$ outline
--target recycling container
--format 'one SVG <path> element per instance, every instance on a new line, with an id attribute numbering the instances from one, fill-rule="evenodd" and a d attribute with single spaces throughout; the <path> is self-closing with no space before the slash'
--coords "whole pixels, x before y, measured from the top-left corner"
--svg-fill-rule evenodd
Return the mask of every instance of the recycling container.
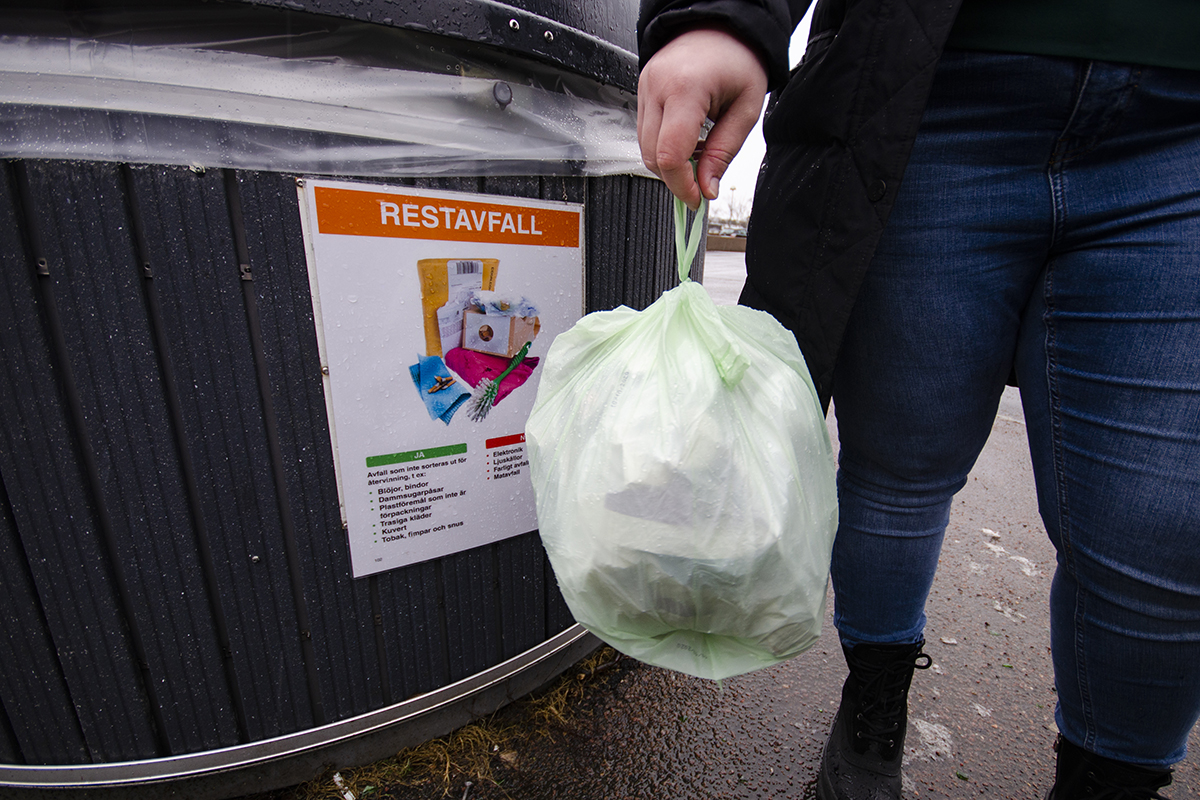
<path id="1" fill-rule="evenodd" d="M 362 764 L 450 731 L 546 683 L 598 644 L 573 621 L 560 596 L 533 524 L 496 536 L 476 517 L 441 535 L 464 546 L 380 569 L 354 567 L 354 503 L 386 503 L 382 488 L 349 486 L 346 429 L 356 423 L 352 402 L 339 407 L 333 306 L 342 300 L 313 269 L 323 243 L 316 186 L 373 196 L 387 223 L 388 197 L 434 197 L 427 206 L 397 200 L 393 220 L 459 224 L 488 203 L 576 215 L 579 313 L 625 304 L 643 308 L 676 281 L 669 194 L 639 163 L 636 142 L 635 0 L 564 3 L 547 0 L 293 0 L 43 3 L 0 9 L 0 590 L 0 795 L 224 798 L 301 782 L 334 765 Z M 519 436 L 487 467 L 519 476 Z M 418 448 L 394 458 L 381 443 L 387 475 L 421 462 Z M 396 396 L 415 396 L 419 388 L 401 370 Z M 545 230 L 532 212 L 517 221 L 524 232 Z M 500 262 L 500 281 L 531 267 Z M 460 411 L 448 429 L 473 430 Z"/>

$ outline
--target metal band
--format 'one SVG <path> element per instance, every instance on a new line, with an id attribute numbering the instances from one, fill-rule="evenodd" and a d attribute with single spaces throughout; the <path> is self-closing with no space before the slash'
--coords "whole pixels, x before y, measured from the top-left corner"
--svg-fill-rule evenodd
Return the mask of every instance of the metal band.
<path id="1" fill-rule="evenodd" d="M 598 639 L 577 624 L 539 645 L 494 667 L 447 686 L 376 711 L 280 737 L 217 750 L 152 760 L 71 766 L 28 766 L 0 765 L 0 787 L 69 791 L 71 797 L 162 798 L 168 788 L 183 791 L 188 798 L 219 798 L 283 787 L 314 777 L 330 764 L 364 764 L 444 734 L 493 712 L 543 685 L 600 645 Z M 39 799 L 53 796 L 39 793 Z"/>

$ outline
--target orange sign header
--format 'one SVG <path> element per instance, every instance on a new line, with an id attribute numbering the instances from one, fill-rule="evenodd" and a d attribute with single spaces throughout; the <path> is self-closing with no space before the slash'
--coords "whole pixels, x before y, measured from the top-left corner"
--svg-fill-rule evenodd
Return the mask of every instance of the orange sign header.
<path id="1" fill-rule="evenodd" d="M 454 198 L 408 195 L 316 186 L 314 192 L 319 233 L 465 242 L 517 244 L 564 247 L 580 247 L 580 216 L 578 212 L 561 209 L 512 205 Z"/>

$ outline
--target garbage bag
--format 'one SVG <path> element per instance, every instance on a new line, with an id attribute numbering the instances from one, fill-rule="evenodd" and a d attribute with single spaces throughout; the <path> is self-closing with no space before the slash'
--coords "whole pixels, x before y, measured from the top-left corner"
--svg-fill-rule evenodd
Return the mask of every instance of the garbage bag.
<path id="1" fill-rule="evenodd" d="M 697 245 L 678 236 L 681 282 L 642 312 L 625 307 L 589 314 L 551 344 L 525 435 L 541 537 L 563 595 L 576 620 L 621 652 L 646 662 L 704 678 L 721 679 L 778 663 L 809 649 L 818 637 L 823 619 L 831 549 L 837 522 L 833 453 L 817 395 L 795 338 L 769 314 L 742 306 L 717 306 L 704 288 L 686 277 Z M 678 205 L 676 226 L 682 231 L 682 205 Z"/>

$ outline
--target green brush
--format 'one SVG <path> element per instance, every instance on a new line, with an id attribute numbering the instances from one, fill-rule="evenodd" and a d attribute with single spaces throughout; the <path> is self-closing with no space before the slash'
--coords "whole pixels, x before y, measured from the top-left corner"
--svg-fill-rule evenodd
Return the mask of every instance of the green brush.
<path id="1" fill-rule="evenodd" d="M 469 416 L 474 422 L 480 422 L 486 417 L 495 403 L 501 382 L 524 360 L 532 343 L 527 341 L 521 349 L 512 359 L 506 368 L 494 379 L 482 380 L 476 388 L 470 403 Z"/>

